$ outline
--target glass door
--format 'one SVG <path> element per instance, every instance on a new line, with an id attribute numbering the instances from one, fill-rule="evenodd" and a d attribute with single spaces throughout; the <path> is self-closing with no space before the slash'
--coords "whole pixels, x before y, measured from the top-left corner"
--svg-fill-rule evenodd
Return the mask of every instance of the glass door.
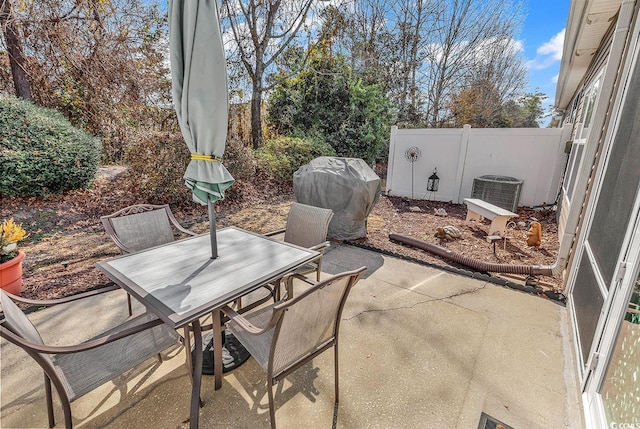
<path id="1" fill-rule="evenodd" d="M 624 311 L 624 317 L 619 328 L 612 352 L 610 361 L 606 370 L 600 393 L 607 427 L 614 428 L 640 428 L 640 278 L 636 277 L 629 300 Z"/>
<path id="2" fill-rule="evenodd" d="M 617 284 L 613 286 L 611 303 L 602 334 L 598 339 L 595 354 L 597 364 L 591 368 L 590 375 L 586 383 L 583 395 L 587 428 L 597 428 L 640 429 L 640 208 L 636 207 L 638 215 L 630 227 L 631 240 L 625 251 L 621 256 L 623 271 Z"/>

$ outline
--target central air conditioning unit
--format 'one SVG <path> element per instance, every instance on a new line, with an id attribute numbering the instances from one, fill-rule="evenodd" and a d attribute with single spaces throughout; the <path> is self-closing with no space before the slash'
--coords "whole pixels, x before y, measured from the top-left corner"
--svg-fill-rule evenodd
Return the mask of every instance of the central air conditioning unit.
<path id="1" fill-rule="evenodd" d="M 473 179 L 472 198 L 477 198 L 512 212 L 516 212 L 518 207 L 523 181 L 512 177 L 488 175 Z"/>

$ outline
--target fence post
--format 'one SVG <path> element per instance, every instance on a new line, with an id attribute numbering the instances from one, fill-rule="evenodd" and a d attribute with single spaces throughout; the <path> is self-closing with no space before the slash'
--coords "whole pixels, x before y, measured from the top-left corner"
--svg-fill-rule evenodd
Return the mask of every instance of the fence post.
<path id="1" fill-rule="evenodd" d="M 471 128 L 470 124 L 465 124 L 462 129 L 461 133 L 458 162 L 456 172 L 455 190 L 454 201 L 459 204 L 461 203 L 461 189 L 463 184 L 464 172 L 466 165 L 466 160 L 469 141 Z"/>
<path id="2" fill-rule="evenodd" d="M 396 141 L 396 137 L 398 130 L 398 126 L 392 126 L 391 128 L 389 148 L 389 152 L 387 164 L 386 192 L 388 195 L 393 185 L 393 165 L 395 161 Z"/>

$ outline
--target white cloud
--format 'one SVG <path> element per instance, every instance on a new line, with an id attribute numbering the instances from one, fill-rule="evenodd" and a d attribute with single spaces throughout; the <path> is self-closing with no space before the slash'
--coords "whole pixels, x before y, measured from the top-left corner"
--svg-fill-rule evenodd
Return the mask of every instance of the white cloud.
<path id="1" fill-rule="evenodd" d="M 552 37 L 549 41 L 540 46 L 537 50 L 537 54 L 545 56 L 549 55 L 555 60 L 560 61 L 562 58 L 563 46 L 565 34 L 565 29 L 564 29 Z"/>
<path id="2" fill-rule="evenodd" d="M 565 34 L 565 28 L 536 49 L 537 56 L 533 59 L 526 62 L 527 66 L 530 70 L 541 70 L 549 67 L 562 59 L 563 46 Z"/>
<path id="3" fill-rule="evenodd" d="M 552 77 L 551 82 L 552 80 L 552 83 L 556 84 L 558 83 L 559 75 L 560 74 L 556 74 L 556 75 Z"/>

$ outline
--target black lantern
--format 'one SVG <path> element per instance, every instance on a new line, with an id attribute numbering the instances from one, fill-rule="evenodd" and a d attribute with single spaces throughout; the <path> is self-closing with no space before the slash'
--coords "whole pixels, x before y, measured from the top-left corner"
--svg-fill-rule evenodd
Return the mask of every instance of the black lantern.
<path id="1" fill-rule="evenodd" d="M 439 183 L 439 178 L 437 174 L 437 168 L 436 168 L 433 173 L 428 179 L 427 186 L 427 191 L 431 192 L 435 192 L 438 191 Z"/>

